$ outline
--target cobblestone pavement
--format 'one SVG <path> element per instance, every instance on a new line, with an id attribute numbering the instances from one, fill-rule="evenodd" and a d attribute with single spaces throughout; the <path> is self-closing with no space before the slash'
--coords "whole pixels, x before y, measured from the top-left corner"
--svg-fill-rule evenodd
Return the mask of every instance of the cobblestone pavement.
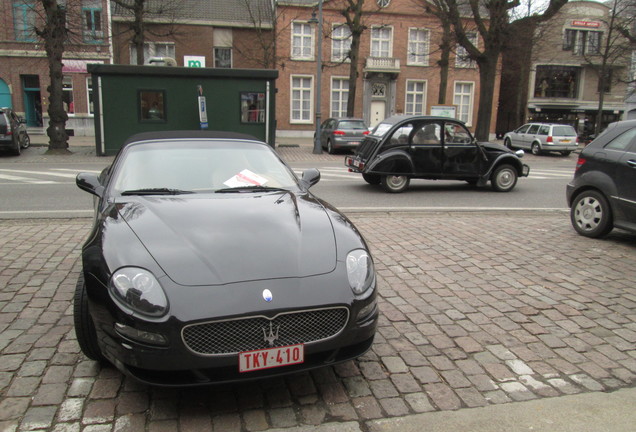
<path id="1" fill-rule="evenodd" d="M 0 221 L 0 431 L 253 431 L 309 425 L 336 426 L 341 430 L 366 430 L 366 421 L 434 411 L 444 411 L 632 387 L 636 376 L 636 236 L 617 231 L 602 241 L 576 236 L 564 213 L 529 212 L 523 215 L 499 213 L 350 214 L 370 243 L 377 266 L 382 317 L 373 349 L 356 361 L 284 378 L 236 385 L 178 390 L 147 387 L 83 357 L 79 351 L 72 325 L 72 294 L 80 268 L 77 255 L 91 225 L 88 219 L 61 220 Z"/>

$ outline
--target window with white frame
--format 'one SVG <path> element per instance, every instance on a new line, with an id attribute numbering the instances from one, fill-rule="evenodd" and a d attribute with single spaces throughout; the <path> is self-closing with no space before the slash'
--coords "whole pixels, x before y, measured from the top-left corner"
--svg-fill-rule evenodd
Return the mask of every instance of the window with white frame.
<path id="1" fill-rule="evenodd" d="M 381 27 L 373 27 L 371 30 L 371 57 L 375 57 L 388 58 L 392 56 L 392 27 L 383 26 Z"/>
<path id="2" fill-rule="evenodd" d="M 232 49 L 228 47 L 214 47 L 214 68 L 232 68 Z"/>
<path id="3" fill-rule="evenodd" d="M 291 58 L 295 60 L 313 60 L 314 55 L 313 52 L 313 31 L 312 27 L 309 23 L 293 22 L 291 31 L 292 35 Z"/>
<path id="4" fill-rule="evenodd" d="M 350 52 L 352 39 L 350 28 L 345 24 L 334 24 L 332 31 L 332 47 L 331 60 L 335 62 L 341 62 L 347 60 Z"/>
<path id="5" fill-rule="evenodd" d="M 309 76 L 291 75 L 291 81 L 290 104 L 290 123 L 301 123 L 310 124 L 314 121 L 312 120 L 313 82 L 313 76 Z"/>
<path id="6" fill-rule="evenodd" d="M 166 57 L 175 58 L 175 44 L 172 42 L 145 42 L 144 45 L 144 61 L 148 64 L 148 60 L 152 57 Z M 130 64 L 137 64 L 136 53 L 137 53 L 136 46 L 131 45 L 130 50 Z"/>
<path id="7" fill-rule="evenodd" d="M 467 50 L 461 45 L 457 43 L 456 52 L 456 59 L 455 68 L 475 68 L 476 66 L 475 61 L 469 58 Z M 476 32 L 467 32 L 466 35 L 469 41 L 476 47 L 478 46 L 478 37 Z"/>
<path id="8" fill-rule="evenodd" d="M 474 82 L 460 82 L 458 81 L 454 83 L 454 90 L 453 103 L 457 108 L 457 118 L 462 121 L 468 126 L 472 126 L 472 110 L 473 104 Z"/>
<path id="9" fill-rule="evenodd" d="M 63 88 L 62 98 L 65 111 L 70 115 L 75 114 L 74 102 L 73 91 L 73 82 L 71 76 L 63 76 L 63 82 L 62 80 Z"/>
<path id="10" fill-rule="evenodd" d="M 347 113 L 347 107 L 349 91 L 349 79 L 342 77 L 332 77 L 331 94 L 331 117 L 346 117 Z"/>
<path id="11" fill-rule="evenodd" d="M 600 54 L 602 31 L 597 31 L 574 29 L 565 29 L 563 43 L 563 50 L 572 51 L 574 55 L 595 54 Z"/>
<path id="12" fill-rule="evenodd" d="M 406 83 L 405 106 L 404 113 L 407 115 L 424 115 L 426 108 L 426 89 L 427 85 L 426 81 L 416 80 L 407 80 Z"/>
<path id="13" fill-rule="evenodd" d="M 93 91 L 92 79 L 89 75 L 86 79 L 87 100 L 88 106 L 88 112 L 90 115 L 94 115 Z"/>
<path id="14" fill-rule="evenodd" d="M 429 43 L 430 33 L 428 29 L 410 28 L 408 34 L 408 42 L 407 65 L 413 65 L 428 66 L 429 62 Z"/>

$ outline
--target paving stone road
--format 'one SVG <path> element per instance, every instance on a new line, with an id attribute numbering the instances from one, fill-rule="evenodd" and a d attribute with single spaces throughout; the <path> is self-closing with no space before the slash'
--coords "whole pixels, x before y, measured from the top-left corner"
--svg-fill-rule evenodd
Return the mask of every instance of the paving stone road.
<path id="1" fill-rule="evenodd" d="M 434 411 L 445 411 L 591 392 L 607 391 L 634 386 L 636 373 L 636 236 L 618 231 L 601 241 L 576 236 L 564 212 L 496 213 L 362 213 L 349 215 L 370 243 L 376 261 L 382 316 L 373 349 L 356 361 L 284 378 L 236 385 L 178 390 L 147 387 L 83 357 L 79 351 L 72 324 L 72 297 L 78 273 L 80 247 L 90 228 L 89 219 L 0 221 L 0 431 L 253 431 L 309 425 L 342 425 L 341 430 L 355 430 L 366 421 Z"/>

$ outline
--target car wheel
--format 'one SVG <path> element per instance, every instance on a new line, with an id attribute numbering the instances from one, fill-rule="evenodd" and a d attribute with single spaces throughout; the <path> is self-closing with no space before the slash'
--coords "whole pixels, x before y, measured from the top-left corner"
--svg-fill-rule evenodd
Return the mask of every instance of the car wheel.
<path id="1" fill-rule="evenodd" d="M 12 153 L 17 156 L 19 156 L 21 153 L 21 145 L 19 137 L 14 137 L 15 142 L 14 144 L 14 148 L 12 149 Z"/>
<path id="2" fill-rule="evenodd" d="M 515 187 L 517 180 L 518 175 L 516 170 L 513 166 L 509 165 L 501 165 L 496 168 L 492 175 L 491 179 L 491 183 L 492 187 L 495 191 L 502 192 L 506 192 L 510 191 Z"/>
<path id="3" fill-rule="evenodd" d="M 22 145 L 22 149 L 25 149 L 29 147 L 30 145 L 30 138 L 28 134 L 24 132 L 23 136 Z"/>
<path id="4" fill-rule="evenodd" d="M 74 318 L 74 324 L 77 340 L 81 350 L 89 359 L 97 361 L 104 362 L 105 358 L 101 352 L 97 343 L 97 336 L 93 321 L 88 310 L 88 303 L 85 285 L 83 275 L 79 276 L 76 286 L 73 308 Z"/>
<path id="5" fill-rule="evenodd" d="M 377 185 L 381 183 L 381 176 L 377 174 L 367 174 L 363 173 L 362 176 L 365 181 L 369 184 L 373 185 Z"/>
<path id="6" fill-rule="evenodd" d="M 577 195 L 572 204 L 570 212 L 571 223 L 577 232 L 584 236 L 595 238 L 603 236 L 609 233 L 613 229 L 612 215 L 608 202 L 602 194 L 593 190 L 588 190 Z"/>
<path id="7" fill-rule="evenodd" d="M 507 137 L 504 141 L 505 148 L 506 147 L 510 149 L 513 149 L 511 142 L 512 141 L 508 138 Z"/>
<path id="8" fill-rule="evenodd" d="M 383 188 L 386 192 L 393 193 L 399 193 L 403 191 L 408 188 L 410 181 L 409 177 L 402 175 L 387 175 L 381 177 L 381 184 Z"/>
<path id="9" fill-rule="evenodd" d="M 531 151 L 533 155 L 540 155 L 541 153 L 541 149 L 539 144 L 537 143 L 533 143 L 531 147 Z"/>
<path id="10" fill-rule="evenodd" d="M 327 142 L 327 152 L 330 154 L 334 154 L 334 150 L 333 145 L 330 139 L 328 139 Z"/>
<path id="11" fill-rule="evenodd" d="M 571 151 L 562 151 L 561 153 L 562 155 L 567 157 L 568 156 L 570 155 Z"/>

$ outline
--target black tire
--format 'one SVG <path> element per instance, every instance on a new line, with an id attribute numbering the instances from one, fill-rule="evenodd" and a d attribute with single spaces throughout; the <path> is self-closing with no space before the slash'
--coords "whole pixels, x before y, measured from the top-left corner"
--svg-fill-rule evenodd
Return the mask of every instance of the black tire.
<path id="1" fill-rule="evenodd" d="M 19 156 L 21 153 L 21 145 L 20 140 L 18 136 L 14 136 L 14 140 L 15 140 L 13 149 L 12 150 L 12 154 L 16 156 Z"/>
<path id="2" fill-rule="evenodd" d="M 378 174 L 367 174 L 363 173 L 362 176 L 365 181 L 369 184 L 373 185 L 377 185 L 381 183 L 381 176 Z"/>
<path id="3" fill-rule="evenodd" d="M 517 170 L 513 166 L 506 164 L 504 164 L 497 167 L 494 171 L 491 177 L 491 185 L 494 190 L 498 192 L 508 192 L 512 190 L 515 186 L 517 182 L 518 176 Z"/>
<path id="4" fill-rule="evenodd" d="M 570 155 L 571 151 L 562 151 L 561 154 L 562 155 L 566 157 Z"/>
<path id="5" fill-rule="evenodd" d="M 30 138 L 28 134 L 26 133 L 24 133 L 22 143 L 21 145 L 22 149 L 25 149 L 29 147 L 30 145 Z"/>
<path id="6" fill-rule="evenodd" d="M 513 146 L 512 146 L 510 138 L 505 138 L 504 143 L 505 147 L 510 148 L 508 149 L 513 149 Z"/>
<path id="7" fill-rule="evenodd" d="M 333 147 L 332 143 L 330 139 L 328 139 L 327 142 L 327 152 L 330 154 L 334 154 L 335 152 L 334 148 Z"/>
<path id="8" fill-rule="evenodd" d="M 77 340 L 81 350 L 89 359 L 101 362 L 105 362 L 105 358 L 99 348 L 97 341 L 97 336 L 93 321 L 89 313 L 87 295 L 83 274 L 80 274 L 77 283 L 75 292 L 73 309 L 74 315 L 74 324 Z"/>
<path id="9" fill-rule="evenodd" d="M 541 149 L 539 144 L 537 143 L 533 143 L 531 147 L 531 152 L 533 155 L 537 155 L 537 156 L 541 154 Z"/>
<path id="10" fill-rule="evenodd" d="M 613 218 L 610 206 L 606 198 L 600 193 L 594 190 L 587 190 L 578 194 L 572 202 L 570 213 L 571 222 L 575 230 L 580 234 L 587 237 L 596 238 L 604 236 L 610 232 L 613 228 Z"/>
<path id="11" fill-rule="evenodd" d="M 410 182 L 410 178 L 404 175 L 386 175 L 381 177 L 381 184 L 383 188 L 386 192 L 393 193 L 400 193 L 407 189 Z"/>

